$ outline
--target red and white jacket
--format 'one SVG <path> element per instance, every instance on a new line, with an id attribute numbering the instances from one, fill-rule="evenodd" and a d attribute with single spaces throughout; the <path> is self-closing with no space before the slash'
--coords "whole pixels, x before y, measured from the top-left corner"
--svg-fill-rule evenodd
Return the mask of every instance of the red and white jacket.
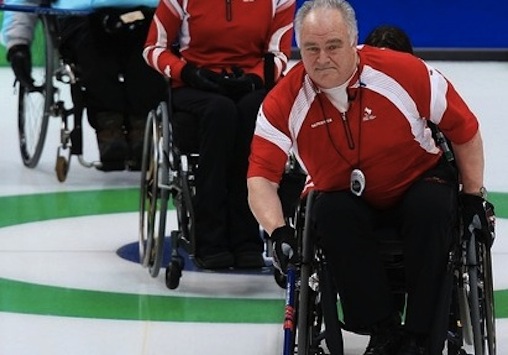
<path id="1" fill-rule="evenodd" d="M 478 121 L 449 81 L 440 73 L 421 60 L 409 54 L 365 46 L 358 48 L 360 63 L 358 69 L 348 84 L 349 109 L 343 116 L 329 99 L 327 95 L 317 88 L 306 73 L 302 63 L 298 63 L 269 93 L 259 111 L 251 153 L 248 177 L 261 176 L 278 183 L 283 173 L 288 154 L 292 150 L 309 177 L 306 188 L 329 191 L 349 189 L 351 171 L 355 168 L 362 170 L 366 178 L 366 186 L 363 197 L 376 208 L 386 208 L 394 204 L 415 180 L 438 162 L 442 153 L 433 140 L 427 119 L 436 124 L 451 141 L 460 144 L 469 141 L 478 130 Z"/>
<path id="2" fill-rule="evenodd" d="M 270 52 L 275 55 L 276 80 L 285 69 L 291 53 L 295 0 L 161 0 L 156 10 L 147 38 L 143 55 L 148 64 L 172 80 L 173 86 L 181 86 L 180 72 L 187 61 L 199 67 L 204 67 L 219 72 L 223 69 L 230 71 L 231 66 L 237 66 L 243 69 L 245 73 L 253 73 L 264 79 L 264 55 Z M 176 43 L 179 48 L 179 55 L 175 54 L 171 48 Z"/>

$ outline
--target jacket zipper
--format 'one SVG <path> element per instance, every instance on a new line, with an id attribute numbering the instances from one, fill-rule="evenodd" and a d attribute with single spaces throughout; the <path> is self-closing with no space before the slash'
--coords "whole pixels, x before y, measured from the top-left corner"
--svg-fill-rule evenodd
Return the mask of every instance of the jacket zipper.
<path id="1" fill-rule="evenodd" d="M 349 122 L 347 119 L 347 117 L 346 113 L 342 112 L 341 111 L 342 122 L 345 132 L 346 137 L 347 139 L 348 145 L 351 150 L 355 149 L 355 145 L 350 127 Z"/>
<path id="2" fill-rule="evenodd" d="M 226 17 L 227 21 L 232 21 L 232 0 L 226 0 Z"/>

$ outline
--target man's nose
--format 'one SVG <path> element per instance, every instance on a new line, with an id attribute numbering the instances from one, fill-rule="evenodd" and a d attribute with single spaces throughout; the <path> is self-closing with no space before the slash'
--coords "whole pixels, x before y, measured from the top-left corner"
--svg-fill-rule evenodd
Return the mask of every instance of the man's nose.
<path id="1" fill-rule="evenodd" d="M 318 62 L 322 64 L 323 63 L 327 63 L 329 61 L 329 57 L 325 50 L 320 50 L 317 58 Z"/>

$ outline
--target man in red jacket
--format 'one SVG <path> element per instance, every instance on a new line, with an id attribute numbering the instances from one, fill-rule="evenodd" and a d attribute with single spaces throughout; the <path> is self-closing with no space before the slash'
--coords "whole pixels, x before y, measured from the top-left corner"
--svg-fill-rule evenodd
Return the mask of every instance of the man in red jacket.
<path id="1" fill-rule="evenodd" d="M 289 261 L 295 261 L 296 244 L 293 229 L 285 223 L 276 191 L 290 150 L 308 175 L 306 188 L 320 191 L 312 209 L 308 214 L 329 263 L 338 289 L 346 323 L 352 329 L 370 333 L 372 337 L 364 355 L 396 354 L 400 355 L 427 354 L 434 307 L 438 301 L 441 281 L 446 269 L 448 253 L 456 220 L 458 191 L 456 171 L 448 162 L 432 137 L 428 122 L 436 124 L 452 143 L 462 185 L 463 218 L 465 225 L 488 233 L 484 204 L 483 172 L 484 168 L 483 147 L 477 119 L 450 83 L 442 74 L 411 54 L 365 46 L 357 46 L 358 32 L 354 9 L 344 0 L 316 0 L 306 2 L 298 11 L 295 21 L 295 32 L 302 59 L 266 97 L 260 110 L 252 145 L 248 175 L 249 199 L 251 209 L 274 243 L 274 262 L 284 272 Z M 400 320 L 379 254 L 375 229 L 386 225 L 396 228 L 404 239 L 404 252 L 408 295 L 403 340 Z"/>
<path id="2" fill-rule="evenodd" d="M 259 226 L 250 211 L 247 201 L 246 173 L 251 142 L 258 108 L 266 93 L 264 80 L 276 81 L 286 67 L 290 54 L 292 38 L 292 24 L 295 8 L 295 0 L 244 1 L 209 0 L 205 1 L 176 1 L 161 1 L 156 11 L 145 46 L 144 55 L 146 62 L 171 80 L 174 110 L 188 112 L 199 118 L 199 158 L 196 185 L 195 209 L 196 213 L 196 263 L 203 268 L 216 269 L 232 267 L 243 268 L 257 268 L 265 265 L 262 255 L 263 245 L 259 230 Z M 264 71 L 266 54 L 273 55 L 273 70 Z"/>

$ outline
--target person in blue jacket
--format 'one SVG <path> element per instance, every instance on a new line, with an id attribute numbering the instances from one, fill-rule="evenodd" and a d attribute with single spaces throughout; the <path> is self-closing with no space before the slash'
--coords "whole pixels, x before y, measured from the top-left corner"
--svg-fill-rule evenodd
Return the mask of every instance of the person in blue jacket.
<path id="1" fill-rule="evenodd" d="M 60 23 L 61 39 L 60 52 L 76 66 L 77 75 L 83 88 L 84 102 L 89 123 L 96 131 L 102 171 L 125 170 L 140 170 L 141 159 L 146 118 L 149 111 L 166 98 L 167 82 L 160 74 L 146 64 L 142 57 L 142 50 L 157 2 L 153 0 L 94 0 L 94 11 L 85 16 L 62 16 Z M 32 63 L 30 49 L 37 17 L 34 13 L 20 12 L 5 12 L 2 33 L 3 42 L 7 49 L 7 56 L 17 80 L 27 88 L 34 84 L 31 75 Z M 61 0 L 51 3 L 55 7 L 74 9 L 78 7 L 91 7 L 92 0 Z M 40 6 L 45 0 L 14 0 L 20 5 Z"/>

